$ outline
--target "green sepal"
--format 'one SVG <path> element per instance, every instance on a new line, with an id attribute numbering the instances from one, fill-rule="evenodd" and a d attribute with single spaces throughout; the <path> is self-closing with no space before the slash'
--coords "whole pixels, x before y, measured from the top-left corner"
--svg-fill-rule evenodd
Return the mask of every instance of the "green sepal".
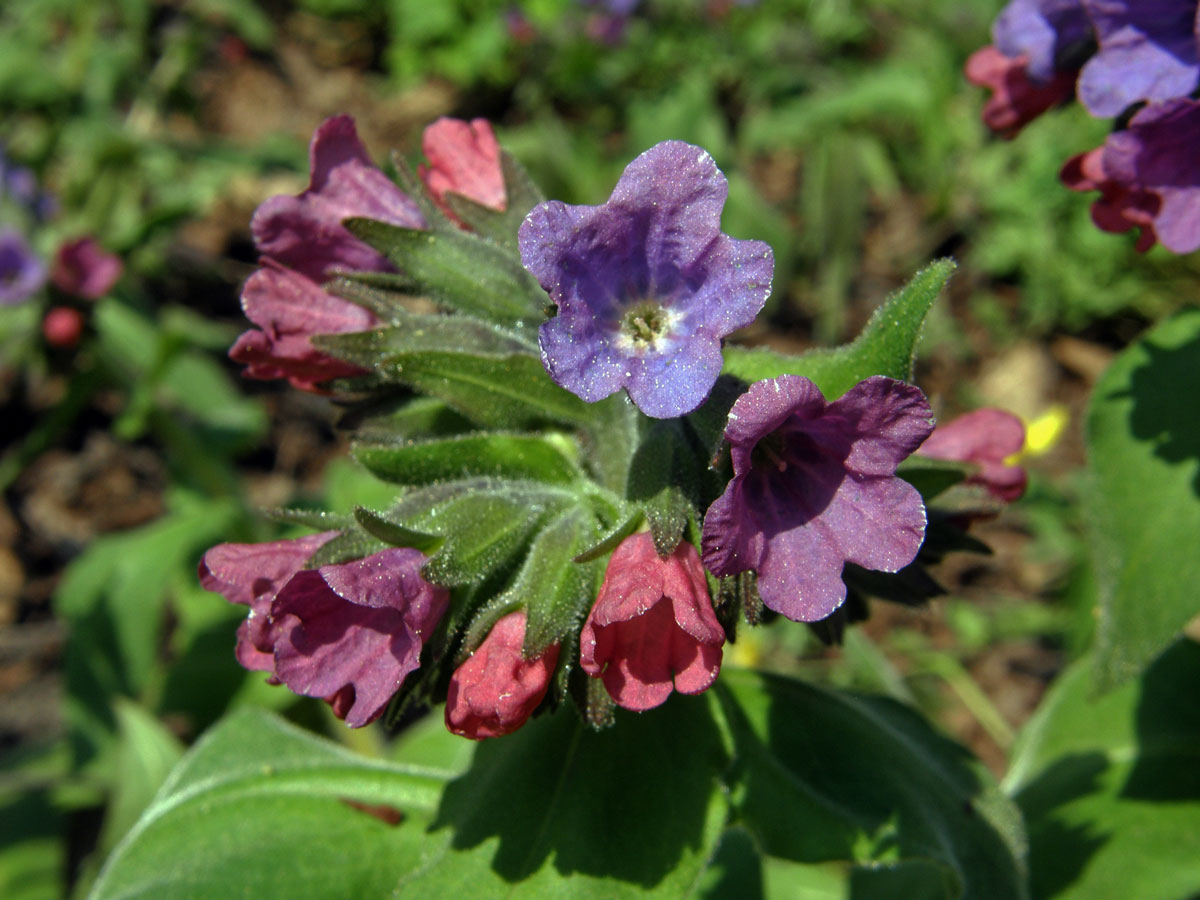
<path id="1" fill-rule="evenodd" d="M 433 583 L 449 587 L 477 582 L 508 564 L 524 547 L 529 536 L 542 520 L 564 506 L 577 500 L 577 496 L 569 490 L 536 482 L 486 479 L 468 479 L 463 481 L 436 485 L 410 493 L 386 515 L 388 519 L 408 529 L 442 537 L 444 542 L 423 570 L 424 577 Z"/>
<path id="2" fill-rule="evenodd" d="M 664 488 L 657 494 L 644 503 L 644 507 L 656 552 L 659 556 L 664 558 L 674 551 L 681 540 L 690 519 L 695 518 L 695 510 L 678 487 L 672 485 Z"/>
<path id="3" fill-rule="evenodd" d="M 917 489 L 926 503 L 936 498 L 952 487 L 962 482 L 975 467 L 970 464 L 913 455 L 902 461 L 897 468 L 896 474 Z"/>
<path id="4" fill-rule="evenodd" d="M 418 486 L 445 480 L 476 477 L 502 477 L 565 484 L 579 477 L 578 469 L 556 443 L 536 435 L 518 434 L 476 433 L 448 438 L 419 441 L 357 443 L 352 450 L 356 459 L 379 478 L 400 484 Z"/>
<path id="5" fill-rule="evenodd" d="M 801 355 L 788 355 L 765 349 L 725 347 L 723 372 L 751 383 L 787 374 L 802 375 L 812 380 L 830 401 L 840 396 L 860 381 L 875 375 L 883 375 L 904 381 L 911 381 L 916 348 L 926 315 L 956 267 L 952 260 L 942 259 L 919 271 L 906 286 L 890 297 L 878 308 L 857 338 L 849 344 L 837 348 L 813 350 Z"/>
<path id="6" fill-rule="evenodd" d="M 610 554 L 624 539 L 638 530 L 645 516 L 644 510 L 640 507 L 634 507 L 632 511 L 604 536 L 575 556 L 574 561 L 578 563 L 585 563 Z"/>
<path id="7" fill-rule="evenodd" d="M 596 519 L 586 507 L 578 506 L 565 511 L 547 525 L 531 544 L 529 554 L 509 592 L 526 599 L 528 619 L 522 654 L 529 658 L 536 657 L 552 644 L 561 643 L 566 635 L 578 627 L 593 602 L 601 569 L 598 562 L 576 563 L 573 556 L 594 540 L 597 527 Z"/>
<path id="8" fill-rule="evenodd" d="M 313 569 L 326 565 L 339 564 L 363 558 L 388 548 L 389 544 L 368 533 L 355 529 L 344 532 L 322 545 L 306 562 L 304 568 Z"/>
<path id="9" fill-rule="evenodd" d="M 437 231 L 409 229 L 369 219 L 353 218 L 342 222 L 351 233 L 387 257 L 402 274 L 394 276 L 396 289 L 425 296 L 450 309 L 489 320 L 503 326 L 532 333 L 545 318 L 546 294 L 514 255 L 488 240 L 459 230 Z"/>
<path id="10" fill-rule="evenodd" d="M 409 547 L 427 554 L 434 552 L 441 544 L 443 540 L 440 536 L 417 530 L 407 528 L 390 520 L 385 516 L 358 505 L 354 511 L 355 522 L 368 534 L 393 547 Z"/>

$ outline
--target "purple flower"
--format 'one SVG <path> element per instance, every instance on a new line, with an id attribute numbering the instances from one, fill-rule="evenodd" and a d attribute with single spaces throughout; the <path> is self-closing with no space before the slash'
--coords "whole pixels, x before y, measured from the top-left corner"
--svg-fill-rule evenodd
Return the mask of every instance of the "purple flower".
<path id="1" fill-rule="evenodd" d="M 286 378 L 298 389 L 318 392 L 320 383 L 334 378 L 364 374 L 362 368 L 328 356 L 312 345 L 310 337 L 317 334 L 333 334 L 368 330 L 379 322 L 374 314 L 351 302 L 328 293 L 306 276 L 268 261 L 246 281 L 241 298 L 245 315 L 262 330 L 251 329 L 241 335 L 228 353 L 232 359 L 246 365 L 245 376 L 258 379 Z"/>
<path id="2" fill-rule="evenodd" d="M 363 726 L 379 716 L 408 673 L 418 668 L 423 643 L 440 620 L 448 605 L 448 592 L 425 581 L 419 572 L 427 557 L 411 548 L 391 548 L 357 561 L 298 572 L 281 590 L 271 606 L 274 634 L 275 676 L 297 694 L 332 699 L 335 709 L 353 727 Z"/>
<path id="3" fill-rule="evenodd" d="M 226 543 L 211 548 L 200 561 L 198 574 L 201 585 L 207 590 L 219 593 L 229 602 L 250 607 L 247 619 L 239 626 L 236 653 L 239 663 L 251 671 L 274 671 L 273 644 L 269 634 L 271 605 L 280 589 L 321 546 L 336 535 L 336 530 L 295 539 L 253 544 Z"/>
<path id="4" fill-rule="evenodd" d="M 1001 12 L 993 24 L 992 32 L 996 47 L 1008 58 L 1027 58 L 1026 74 L 1035 82 L 1050 82 L 1059 72 L 1076 71 L 1092 39 L 1092 26 L 1081 0 L 1011 0 Z"/>
<path id="5" fill-rule="evenodd" d="M 66 293 L 86 299 L 97 299 L 104 296 L 122 275 L 123 264 L 120 258 L 105 251 L 94 237 L 86 236 L 63 244 L 58 248 L 49 277 L 55 286 Z"/>
<path id="6" fill-rule="evenodd" d="M 1093 219 L 1102 230 L 1121 232 L 1141 225 L 1143 233 L 1137 249 L 1146 250 L 1157 240 L 1174 253 L 1190 253 L 1200 248 L 1200 158 L 1195 151 L 1200 144 L 1200 102 L 1184 98 L 1145 106 L 1130 121 L 1127 129 L 1110 134 L 1103 147 L 1069 160 L 1061 175 L 1068 187 L 1077 190 L 1101 190 L 1101 196 L 1092 206 Z"/>
<path id="7" fill-rule="evenodd" d="M 45 267 L 31 249 L 21 234 L 11 229 L 2 229 L 0 233 L 0 305 L 15 305 L 25 301 L 43 286 L 46 276 Z"/>
<path id="8" fill-rule="evenodd" d="M 774 256 L 764 242 L 735 240 L 720 232 L 720 216 L 728 190 L 725 178 L 706 151 L 683 142 L 667 141 L 654 146 L 628 165 L 605 205 L 572 207 L 555 200 L 539 205 L 529 213 L 518 232 L 522 262 L 557 304 L 557 315 L 542 325 L 538 334 L 544 366 L 556 383 L 592 403 L 624 387 L 635 404 L 650 417 L 676 417 L 692 411 L 706 399 L 721 369 L 721 338 L 753 321 L 770 293 Z"/>
<path id="9" fill-rule="evenodd" d="M 222 593 L 228 601 L 250 606 L 250 614 L 239 630 L 238 659 L 247 669 L 272 672 L 272 680 L 286 685 L 297 694 L 325 699 L 348 724 L 357 728 L 377 718 L 409 672 L 417 668 L 423 642 L 445 612 L 449 593 L 426 582 L 419 573 L 427 557 L 407 547 L 388 549 L 361 560 L 306 570 L 302 568 L 309 557 L 336 533 L 329 532 L 296 540 L 259 544 L 224 544 L 209 550 L 199 567 L 203 587 Z"/>
<path id="10" fill-rule="evenodd" d="M 733 405 L 724 434 L 731 447 L 734 478 L 706 513 L 702 531 L 703 560 L 708 570 L 719 577 L 755 569 L 763 604 L 797 621 L 816 621 L 827 617 L 843 603 L 847 592 L 841 574 L 845 561 L 870 569 L 895 572 L 913 561 L 923 541 L 926 519 L 920 493 L 895 475 L 896 466 L 927 438 L 933 429 L 928 403 L 917 388 L 880 375 L 865 380 L 829 404 L 808 378 L 787 375 L 756 383 Z"/>
<path id="11" fill-rule="evenodd" d="M 298 196 L 273 196 L 258 207 L 250 225 L 257 247 L 264 255 L 293 268 L 320 284 L 332 269 L 383 271 L 392 268 L 385 258 L 350 234 L 340 223 L 349 217 L 366 217 L 408 228 L 426 227 L 417 205 L 373 164 L 359 140 L 352 117 L 342 115 L 328 119 L 317 128 L 310 146 L 310 186 Z"/>
<path id="12" fill-rule="evenodd" d="M 1026 68 L 1026 57 L 1009 58 L 990 44 L 973 53 L 966 62 L 965 75 L 970 82 L 992 90 L 993 94 L 984 105 L 982 118 L 987 128 L 1007 138 L 1012 138 L 1026 125 L 1047 110 L 1071 97 L 1074 93 L 1075 79 L 1073 72 L 1058 73 L 1049 82 L 1041 83 L 1030 80 Z"/>
<path id="13" fill-rule="evenodd" d="M 1082 0 L 1094 24 L 1099 45 L 1098 53 L 1083 67 L 1079 83 L 1079 98 L 1092 114 L 1099 117 L 1117 116 L 1132 104 L 1142 101 L 1164 101 L 1187 96 L 1195 89 L 1200 78 L 1200 57 L 1197 40 L 1197 0 Z"/>

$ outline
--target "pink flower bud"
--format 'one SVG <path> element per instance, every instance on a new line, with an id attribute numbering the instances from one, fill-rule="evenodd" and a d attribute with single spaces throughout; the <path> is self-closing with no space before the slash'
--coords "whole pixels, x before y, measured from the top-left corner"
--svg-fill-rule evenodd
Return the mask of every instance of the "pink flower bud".
<path id="1" fill-rule="evenodd" d="M 480 205 L 499 211 L 506 210 L 506 192 L 500 161 L 500 148 L 490 125 L 485 119 L 476 119 L 470 122 L 444 117 L 430 124 L 423 133 L 422 147 L 430 165 L 420 165 L 419 173 L 437 204 L 449 214 L 444 198 L 447 193 L 458 194 Z"/>
<path id="2" fill-rule="evenodd" d="M 50 309 L 46 314 L 42 323 L 42 332 L 47 343 L 52 346 L 62 348 L 74 347 L 78 342 L 82 334 L 84 326 L 84 320 L 80 311 L 70 307 L 61 306 Z"/>
<path id="3" fill-rule="evenodd" d="M 501 618 L 470 658 L 453 673 L 448 689 L 445 716 L 447 728 L 454 733 L 474 740 L 510 734 L 522 726 L 545 696 L 558 659 L 560 648 L 558 644 L 551 645 L 539 656 L 527 659 L 522 654 L 527 618 L 526 612 L 520 609 Z"/>
<path id="4" fill-rule="evenodd" d="M 979 472 L 967 479 L 968 483 L 980 484 L 999 500 L 1012 502 L 1023 496 L 1028 477 L 1023 467 L 1005 464 L 1005 460 L 1023 449 L 1025 438 L 1024 425 L 1018 417 L 1006 411 L 994 408 L 981 408 L 939 425 L 915 453 L 929 458 L 973 463 L 979 466 Z"/>
<path id="5" fill-rule="evenodd" d="M 656 553 L 651 535 L 645 531 L 626 538 L 611 556 L 598 597 L 583 628 L 580 639 L 582 668 L 591 676 L 601 678 L 609 694 L 619 706 L 638 712 L 663 704 L 673 689 L 688 694 L 701 693 L 713 684 L 719 671 L 725 634 L 714 614 L 700 557 L 692 543 L 682 542 L 664 560 Z"/>

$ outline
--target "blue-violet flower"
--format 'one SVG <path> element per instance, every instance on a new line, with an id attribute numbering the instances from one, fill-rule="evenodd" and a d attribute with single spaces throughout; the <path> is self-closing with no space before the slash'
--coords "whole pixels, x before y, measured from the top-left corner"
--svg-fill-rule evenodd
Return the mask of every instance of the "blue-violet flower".
<path id="1" fill-rule="evenodd" d="M 703 561 L 713 575 L 724 576 L 755 570 L 763 604 L 796 621 L 817 621 L 833 613 L 845 599 L 846 589 L 841 574 L 845 561 L 873 570 L 895 572 L 913 561 L 923 541 L 926 519 L 922 499 L 916 489 L 895 475 L 896 466 L 928 437 L 933 427 L 929 405 L 918 388 L 880 375 L 864 380 L 838 399 L 829 403 L 808 378 L 788 375 L 756 383 L 733 404 L 724 434 L 730 445 L 734 475 L 725 492 L 707 509 L 702 530 Z"/>
<path id="2" fill-rule="evenodd" d="M 1082 0 L 1095 27 L 1099 50 L 1082 69 L 1078 90 L 1080 100 L 1093 115 L 1100 117 L 1117 116 L 1132 104 L 1142 101 L 1164 101 L 1187 96 L 1195 89 L 1200 78 L 1200 54 L 1197 36 L 1197 0 Z"/>
<path id="3" fill-rule="evenodd" d="M 529 213 L 518 232 L 522 261 L 557 305 L 557 315 L 540 326 L 539 337 L 543 363 L 556 383 L 592 403 L 623 388 L 644 414 L 665 419 L 693 412 L 708 396 L 722 366 L 721 341 L 726 335 L 751 323 L 770 294 L 773 254 L 765 242 L 732 239 L 720 231 L 720 216 L 728 191 L 727 180 L 704 149 L 679 141 L 666 141 L 651 148 L 629 163 L 605 205 L 572 207 L 556 200 L 541 204 Z"/>
<path id="4" fill-rule="evenodd" d="M 46 268 L 39 258 L 35 255 L 21 234 L 12 229 L 2 229 L 0 233 L 0 305 L 15 305 L 25 301 L 43 286 L 46 276 Z"/>

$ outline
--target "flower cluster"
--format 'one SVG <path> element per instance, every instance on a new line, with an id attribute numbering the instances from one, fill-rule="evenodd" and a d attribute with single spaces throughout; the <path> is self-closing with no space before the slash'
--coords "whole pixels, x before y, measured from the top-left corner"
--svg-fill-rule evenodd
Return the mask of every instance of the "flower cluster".
<path id="1" fill-rule="evenodd" d="M 1076 96 L 1092 116 L 1127 120 L 1099 147 L 1071 158 L 1063 167 L 1062 180 L 1072 190 L 1101 192 L 1092 209 L 1093 220 L 1100 229 L 1118 233 L 1140 228 L 1139 251 L 1159 242 L 1177 254 L 1200 249 L 1200 167 L 1192 151 L 1200 126 L 1200 103 L 1193 96 L 1200 83 L 1200 4 L 1195 0 L 1010 0 L 993 25 L 994 44 L 975 53 L 966 65 L 967 78 L 994 91 L 984 110 L 984 122 L 995 131 L 1010 137 L 1047 109 Z"/>
<path id="2" fill-rule="evenodd" d="M 766 244 L 721 233 L 727 181 L 707 152 L 678 140 L 661 143 L 631 161 L 607 201 L 595 207 L 536 201 L 520 183 L 505 183 L 506 162 L 486 121 L 438 120 L 424 134 L 425 163 L 405 183 L 421 206 L 369 162 L 349 117 L 321 124 L 312 143 L 311 185 L 301 195 L 271 198 L 256 212 L 252 227 L 264 264 L 246 283 L 242 304 L 259 329 L 243 335 L 231 352 L 253 377 L 284 377 L 303 389 L 367 393 L 363 416 L 375 416 L 371 388 L 394 380 L 446 404 L 443 419 L 383 415 L 355 448 L 371 470 L 406 486 L 390 511 L 361 515 L 337 531 L 259 545 L 223 544 L 208 551 L 199 567 L 203 585 L 249 610 L 238 634 L 237 660 L 299 694 L 323 699 L 351 726 L 367 725 L 396 703 L 444 698 L 448 730 L 475 740 L 510 734 L 538 710 L 575 698 L 593 722 L 613 706 L 641 712 L 664 704 L 672 693 L 701 694 L 718 679 L 725 641 L 735 636 L 735 597 L 809 624 L 831 617 L 847 600 L 846 566 L 893 574 L 914 563 L 926 533 L 926 510 L 920 494 L 896 469 L 911 453 L 983 464 L 967 473 L 1015 498 L 1016 480 L 1004 465 L 1007 420 L 994 417 L 934 435 L 930 408 L 919 388 L 884 375 L 867 378 L 831 400 L 807 377 L 785 374 L 716 391 L 727 336 L 754 320 L 770 295 L 774 256 Z M 378 286 L 421 286 L 446 307 L 439 315 L 414 314 Z M 373 312 L 331 291 L 334 271 L 370 283 Z M 501 289 L 526 291 L 488 321 L 479 297 Z M 726 476 L 722 489 L 675 473 L 708 469 Z M 546 422 L 579 427 L 577 439 L 542 432 Z M 386 225 L 352 233 L 343 221 L 363 216 Z M 554 306 L 535 334 L 526 322 L 548 308 Z M 646 472 L 659 480 L 650 492 L 634 485 Z M 689 452 L 698 458 L 690 471 L 671 462 Z M 312 336 L 362 333 L 313 345 Z M 633 456 L 619 449 L 630 438 L 642 442 Z M 351 383 L 332 380 L 355 372 L 370 375 Z M 488 266 L 519 274 L 501 280 Z M 446 254 L 432 263 L 412 253 Z M 350 362 L 331 354 L 352 347 Z M 368 245 L 354 235 L 383 235 Z"/>
<path id="3" fill-rule="evenodd" d="M 106 295 L 119 279 L 123 271 L 123 264 L 120 258 L 105 251 L 94 237 L 86 236 L 59 243 L 49 268 L 34 247 L 44 243 L 41 227 L 57 213 L 57 202 L 53 194 L 42 188 L 32 170 L 9 159 L 0 146 L 0 306 L 14 306 L 26 303 L 41 294 L 49 299 L 42 316 L 42 334 L 50 347 L 70 348 L 79 342 L 85 328 L 87 304 L 78 301 L 95 301 Z M 52 290 L 44 291 L 48 283 Z"/>

